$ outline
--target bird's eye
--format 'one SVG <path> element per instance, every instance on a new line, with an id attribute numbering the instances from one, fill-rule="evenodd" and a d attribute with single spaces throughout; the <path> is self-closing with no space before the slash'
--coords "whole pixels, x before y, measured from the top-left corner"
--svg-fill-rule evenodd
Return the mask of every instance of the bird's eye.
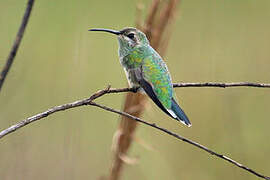
<path id="1" fill-rule="evenodd" d="M 126 36 L 130 38 L 130 39 L 134 39 L 135 35 L 134 33 L 131 33 Z"/>

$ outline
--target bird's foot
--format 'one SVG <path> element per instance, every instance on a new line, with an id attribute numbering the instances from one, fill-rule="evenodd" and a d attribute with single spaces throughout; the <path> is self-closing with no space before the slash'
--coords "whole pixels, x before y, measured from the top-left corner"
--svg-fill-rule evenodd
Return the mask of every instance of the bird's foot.
<path id="1" fill-rule="evenodd" d="M 139 89 L 142 89 L 138 86 L 134 86 L 133 88 L 132 86 L 132 92 L 135 93 L 142 91 Z"/>

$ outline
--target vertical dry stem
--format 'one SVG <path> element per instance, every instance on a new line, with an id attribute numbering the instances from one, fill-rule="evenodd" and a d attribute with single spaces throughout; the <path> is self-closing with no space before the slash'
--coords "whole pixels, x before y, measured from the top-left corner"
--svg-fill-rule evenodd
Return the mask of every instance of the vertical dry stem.
<path id="1" fill-rule="evenodd" d="M 176 10 L 178 0 L 170 0 L 166 5 L 162 4 L 160 0 L 153 0 L 148 13 L 144 26 L 141 30 L 146 34 L 153 48 L 163 53 L 166 51 L 161 49 L 161 42 L 163 39 L 167 39 L 170 37 L 163 37 L 165 33 L 169 28 L 169 23 L 173 17 L 173 15 Z M 112 180 L 116 180 L 120 179 L 124 164 L 122 157 L 122 155 L 126 155 L 129 149 L 137 126 L 137 122 L 132 120 L 125 116 L 121 116 L 121 121 L 115 136 L 113 144 L 115 148 L 112 166 L 109 179 Z M 133 93 L 129 92 L 126 96 L 123 111 L 134 116 L 139 117 L 143 114 L 146 104 L 148 98 L 146 96 L 139 93 Z M 140 20 L 135 21 L 140 23 Z M 136 28 L 141 28 L 140 26 Z"/>

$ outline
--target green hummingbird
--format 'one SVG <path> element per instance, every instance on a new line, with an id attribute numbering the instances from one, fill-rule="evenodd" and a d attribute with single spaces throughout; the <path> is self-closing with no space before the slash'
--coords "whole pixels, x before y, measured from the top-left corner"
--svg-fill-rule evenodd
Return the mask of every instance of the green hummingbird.
<path id="1" fill-rule="evenodd" d="M 170 74 L 166 65 L 159 54 L 151 47 L 147 38 L 145 34 L 139 30 L 135 28 L 124 28 L 123 30 L 119 31 L 108 29 L 91 29 L 88 31 L 101 31 L 111 33 L 117 35 L 119 44 L 119 54 L 120 62 L 123 67 L 127 77 L 128 81 L 130 87 L 139 87 L 139 91 L 144 92 L 149 96 L 158 107 L 168 115 L 173 118 L 181 122 L 189 127 L 192 126 L 188 118 L 184 112 L 180 107 L 177 102 L 175 93 L 173 89 L 172 80 Z"/>

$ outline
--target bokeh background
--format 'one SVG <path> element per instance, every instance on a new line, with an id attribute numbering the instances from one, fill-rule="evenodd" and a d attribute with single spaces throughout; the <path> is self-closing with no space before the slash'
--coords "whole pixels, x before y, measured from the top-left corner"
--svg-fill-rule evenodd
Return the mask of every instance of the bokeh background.
<path id="1" fill-rule="evenodd" d="M 110 84 L 114 87 L 126 87 L 126 78 L 118 60 L 118 47 L 116 38 L 110 34 L 87 32 L 89 28 L 103 27 L 117 29 L 129 26 L 134 26 L 136 1 L 117 0 L 113 1 L 83 0 L 79 1 L 63 0 L 37 0 L 23 40 L 17 56 L 0 94 L 0 126 L 1 130 L 21 120 L 51 107 L 86 97 Z M 175 82 L 232 82 L 245 81 L 270 83 L 270 0 L 224 0 L 220 1 L 212 0 L 183 0 L 180 4 L 168 50 L 165 59 Z M 7 136 L 0 141 L 0 176 L 2 180 L 30 179 L 95 179 L 108 174 L 112 159 L 111 146 L 112 137 L 119 122 L 119 116 L 93 107 L 81 107 L 71 110 L 57 113 Z M 182 106 L 192 121 L 192 128 L 187 128 L 169 118 L 151 103 L 143 118 L 205 145 L 265 174 L 270 175 L 269 153 L 270 153 L 269 132 L 270 120 L 270 90 L 255 88 L 230 88 L 226 89 L 210 88 L 178 88 L 176 92 Z M 123 179 L 135 180 L 140 179 L 172 180 L 181 179 L 189 180 L 196 179 L 214 180 L 219 179 L 253 180 L 257 178 L 246 172 L 191 146 L 142 124 L 138 129 L 136 136 L 144 141 L 155 150 L 150 151 L 136 142 L 132 145 L 130 156 L 139 158 L 138 164 L 124 167 Z M 0 5 L 0 67 L 2 67 L 11 47 L 25 9 L 26 0 L 1 0 Z M 125 94 L 115 94 L 99 98 L 98 102 L 120 110 Z M 146 11 L 151 1 L 143 1 Z"/>

